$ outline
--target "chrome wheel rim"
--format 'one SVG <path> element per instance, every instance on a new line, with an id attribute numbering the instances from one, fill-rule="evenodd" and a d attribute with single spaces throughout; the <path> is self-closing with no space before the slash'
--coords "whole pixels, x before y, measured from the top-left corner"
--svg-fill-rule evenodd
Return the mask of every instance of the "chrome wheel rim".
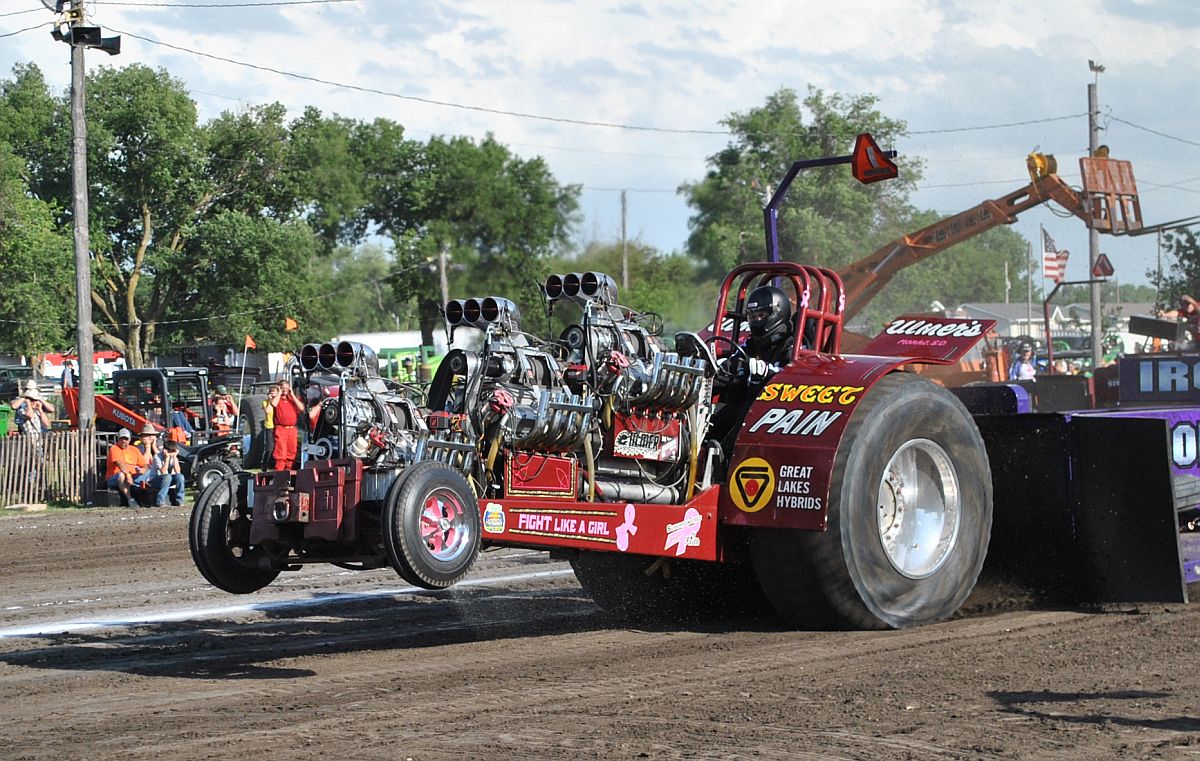
<path id="1" fill-rule="evenodd" d="M 961 523 L 961 498 L 957 476 L 950 458 L 941 446 L 929 439 L 917 439 L 908 442 L 894 453 L 884 469 L 877 493 L 877 524 L 880 541 L 886 557 L 895 570 L 907 578 L 918 579 L 932 575 L 944 564 L 954 548 Z"/>
<path id="2" fill-rule="evenodd" d="M 423 545 L 434 560 L 444 563 L 451 563 L 468 551 L 472 540 L 471 528 L 466 509 L 455 492 L 447 488 L 436 488 L 425 497 L 420 517 L 419 529 Z"/>

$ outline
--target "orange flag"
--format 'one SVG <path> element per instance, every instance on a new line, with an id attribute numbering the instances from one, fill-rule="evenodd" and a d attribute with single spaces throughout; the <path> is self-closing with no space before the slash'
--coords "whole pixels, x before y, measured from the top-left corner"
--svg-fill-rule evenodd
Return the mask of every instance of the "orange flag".
<path id="1" fill-rule="evenodd" d="M 285 317 L 285 331 L 292 331 L 298 329 L 298 322 L 294 319 L 289 317 Z"/>
<path id="2" fill-rule="evenodd" d="M 245 343 L 244 345 L 245 349 L 257 349 L 256 344 L 252 337 L 248 333 L 245 337 Z"/>

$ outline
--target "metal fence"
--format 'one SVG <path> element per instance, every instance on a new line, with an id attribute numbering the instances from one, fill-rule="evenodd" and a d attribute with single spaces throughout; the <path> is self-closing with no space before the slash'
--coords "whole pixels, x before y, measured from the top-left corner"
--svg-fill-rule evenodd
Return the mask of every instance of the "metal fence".
<path id="1" fill-rule="evenodd" d="M 95 490 L 97 475 L 97 435 L 93 430 L 84 435 L 74 429 L 45 433 L 39 436 L 17 435 L 0 438 L 0 508 L 18 504 L 41 504 L 60 501 L 87 503 Z"/>

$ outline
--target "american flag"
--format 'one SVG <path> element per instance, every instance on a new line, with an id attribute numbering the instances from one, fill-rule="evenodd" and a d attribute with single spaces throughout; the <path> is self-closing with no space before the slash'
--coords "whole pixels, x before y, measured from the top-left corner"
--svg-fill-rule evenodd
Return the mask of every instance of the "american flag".
<path id="1" fill-rule="evenodd" d="M 1046 230 L 1042 227 L 1043 269 L 1043 277 L 1058 283 L 1062 281 L 1065 276 L 1067 262 L 1069 255 L 1069 251 L 1059 251 L 1053 239 Z"/>

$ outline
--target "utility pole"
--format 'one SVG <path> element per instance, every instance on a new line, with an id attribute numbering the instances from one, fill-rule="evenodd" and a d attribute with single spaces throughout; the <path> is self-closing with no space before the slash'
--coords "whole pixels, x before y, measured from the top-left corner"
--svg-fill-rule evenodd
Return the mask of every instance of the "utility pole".
<path id="1" fill-rule="evenodd" d="M 629 286 L 628 263 L 627 227 L 626 223 L 627 215 L 627 202 L 626 191 L 622 190 L 620 195 L 621 211 L 621 234 L 622 256 L 622 283 L 621 287 L 623 292 L 627 291 Z"/>
<path id="2" fill-rule="evenodd" d="M 1100 281 L 1094 274 L 1100 252 L 1100 232 L 1093 226 L 1089 226 L 1089 278 L 1093 281 L 1090 286 L 1091 340 L 1093 371 L 1100 366 L 1102 359 L 1102 348 L 1101 343 L 1103 331 L 1102 324 Z M 1097 89 L 1098 77 L 1105 67 L 1089 60 L 1089 69 L 1094 75 L 1094 81 L 1087 86 L 1089 129 L 1089 156 L 1095 156 L 1099 143 L 1099 128 L 1098 119 L 1099 111 Z"/>
<path id="3" fill-rule="evenodd" d="M 442 243 L 439 249 L 438 263 L 441 298 L 441 302 L 444 306 L 449 300 L 448 276 L 447 275 L 449 252 L 449 247 L 447 243 Z"/>
<path id="4" fill-rule="evenodd" d="M 1026 333 L 1032 336 L 1032 285 L 1034 276 L 1034 272 L 1031 242 L 1027 242 L 1027 314 Z M 1049 341 L 1048 335 L 1045 340 Z"/>

